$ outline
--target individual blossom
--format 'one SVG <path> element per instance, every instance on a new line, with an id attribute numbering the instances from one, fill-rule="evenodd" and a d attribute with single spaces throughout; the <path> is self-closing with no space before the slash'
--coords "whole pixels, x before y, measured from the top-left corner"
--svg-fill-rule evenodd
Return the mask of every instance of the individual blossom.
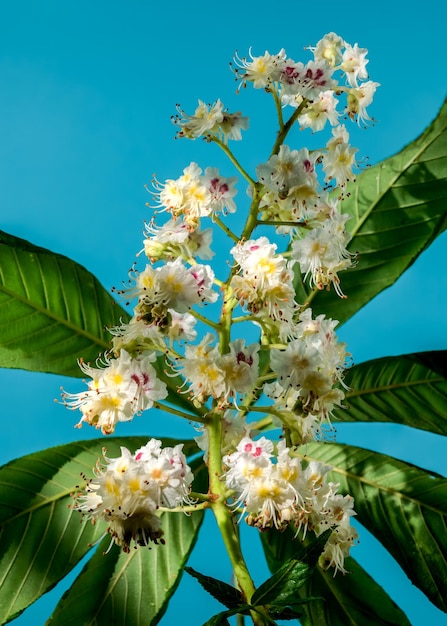
<path id="1" fill-rule="evenodd" d="M 156 371 L 152 365 L 156 358 L 155 352 L 144 352 L 134 358 L 123 349 L 117 359 L 106 355 L 100 363 L 103 367 L 94 368 L 80 360 L 79 364 L 83 373 L 91 378 L 87 383 L 87 391 L 73 394 L 64 392 L 62 397 L 65 405 L 71 409 L 79 409 L 83 416 L 77 426 L 81 428 L 83 421 L 101 430 L 104 435 L 113 433 L 118 422 L 129 421 L 136 415 L 152 407 L 154 402 L 166 398 L 168 392 L 165 383 L 158 379 Z"/>
<path id="2" fill-rule="evenodd" d="M 291 150 L 288 146 L 283 144 L 280 147 L 278 154 L 273 154 L 266 163 L 259 165 L 256 169 L 259 181 L 269 190 L 278 193 L 280 197 L 285 198 L 291 189 L 305 185 L 314 189 L 317 185 L 317 180 L 315 170 L 315 162 L 319 155 L 316 151 L 312 154 L 305 148 L 298 150 Z"/>
<path id="3" fill-rule="evenodd" d="M 234 396 L 238 393 L 245 393 L 253 389 L 256 383 L 258 376 L 258 368 L 259 358 L 258 354 L 260 345 L 256 342 L 246 347 L 244 339 L 238 339 L 229 343 L 229 353 L 221 355 L 218 360 L 218 365 L 224 374 L 225 386 L 224 398 L 228 398 Z"/>
<path id="4" fill-rule="evenodd" d="M 346 112 L 351 119 L 357 119 L 358 123 L 359 124 L 365 121 L 370 121 L 371 119 L 365 110 L 371 103 L 376 90 L 379 85 L 379 83 L 371 81 L 367 81 L 359 86 L 349 89 L 348 94 Z"/>
<path id="5" fill-rule="evenodd" d="M 211 209 L 213 214 L 224 212 L 234 213 L 236 210 L 236 206 L 233 199 L 237 192 L 235 185 L 237 181 L 237 177 L 225 177 L 221 176 L 217 168 L 208 167 L 205 171 L 203 179 L 203 183 L 208 190 L 211 196 Z"/>
<path id="6" fill-rule="evenodd" d="M 249 126 L 249 119 L 240 112 L 231 113 L 224 111 L 223 118 L 219 125 L 219 130 L 222 136 L 224 143 L 227 144 L 229 139 L 238 141 L 242 140 L 242 130 L 247 130 Z"/>
<path id="7" fill-rule="evenodd" d="M 342 59 L 342 51 L 346 44 L 342 38 L 335 33 L 331 32 L 326 35 L 317 43 L 315 47 L 310 47 L 309 49 L 314 52 L 314 56 L 315 60 L 324 60 L 329 63 L 332 67 L 335 67 L 341 63 Z"/>
<path id="8" fill-rule="evenodd" d="M 345 72 L 348 82 L 351 87 L 358 87 L 358 80 L 364 80 L 368 78 L 366 67 L 369 61 L 365 58 L 368 52 L 367 48 L 359 48 L 357 42 L 355 45 L 345 44 L 345 49 L 342 56 L 341 70 Z"/>
<path id="9" fill-rule="evenodd" d="M 276 253 L 276 244 L 271 244 L 266 237 L 261 237 L 256 240 L 240 242 L 232 248 L 231 253 L 240 267 L 241 273 L 233 276 L 231 280 L 231 286 L 237 299 L 242 306 L 246 306 L 251 312 L 262 317 L 267 316 L 276 321 L 284 321 L 291 324 L 296 308 L 292 269 L 284 257 Z"/>
<path id="10" fill-rule="evenodd" d="M 351 547 L 357 544 L 358 534 L 355 528 L 346 521 L 335 528 L 331 534 L 319 559 L 319 564 L 323 569 L 334 568 L 334 575 L 339 571 L 344 574 L 348 573 L 344 566 L 345 559 L 349 556 Z"/>
<path id="11" fill-rule="evenodd" d="M 326 149 L 323 160 L 323 169 L 326 175 L 325 180 L 327 182 L 334 180 L 339 187 L 344 187 L 346 183 L 355 179 L 353 171 L 356 166 L 355 155 L 359 149 L 350 146 L 349 141 L 349 135 L 344 125 L 341 125 L 334 128 L 332 132 L 332 138 L 327 142 Z"/>
<path id="12" fill-rule="evenodd" d="M 243 116 L 240 112 L 231 113 L 224 109 L 222 102 L 219 100 L 212 105 L 207 105 L 199 100 L 199 105 L 193 115 L 188 115 L 177 105 L 178 115 L 173 117 L 173 121 L 180 129 L 177 136 L 193 139 L 202 136 L 209 136 L 214 135 L 222 138 L 225 144 L 230 140 L 242 140 L 241 131 L 247 129 L 249 124 L 248 118 Z"/>
<path id="13" fill-rule="evenodd" d="M 305 109 L 305 113 L 299 117 L 299 123 L 301 128 L 311 128 L 311 130 L 315 132 L 323 130 L 327 121 L 333 126 L 337 125 L 339 115 L 336 109 L 338 101 L 331 90 L 321 92 L 316 100 Z"/>
<path id="14" fill-rule="evenodd" d="M 188 267 L 183 264 L 180 258 L 156 268 L 149 265 L 141 272 L 134 275 L 135 285 L 125 290 L 129 296 L 138 298 L 138 303 L 135 310 L 138 317 L 143 319 L 148 323 L 154 322 L 162 327 L 167 324 L 168 311 L 172 309 L 178 313 L 186 313 L 195 305 L 214 302 L 219 298 L 217 292 L 213 291 L 214 273 L 210 266 L 197 264 Z"/>
<path id="15" fill-rule="evenodd" d="M 216 130 L 219 124 L 223 119 L 223 103 L 219 100 L 212 105 L 206 105 L 203 101 L 199 100 L 198 105 L 193 115 L 187 115 L 178 105 L 177 108 L 179 115 L 173 118 L 173 122 L 181 128 L 178 133 L 179 137 L 196 138 L 208 133 Z"/>
<path id="16" fill-rule="evenodd" d="M 176 180 L 167 180 L 163 185 L 156 180 L 155 187 L 159 203 L 157 206 L 164 207 L 177 219 L 181 216 L 187 228 L 191 230 L 196 230 L 201 218 L 211 216 L 223 211 L 234 212 L 236 208 L 233 198 L 237 192 L 234 187 L 237 177 L 225 177 L 220 174 L 217 168 L 207 168 L 204 175 L 201 169 L 196 163 L 192 163 L 183 170 L 183 175 Z"/>
<path id="17" fill-rule="evenodd" d="M 211 333 L 207 333 L 197 345 L 185 345 L 185 357 L 177 364 L 177 371 L 182 374 L 189 385 L 188 390 L 192 399 L 199 404 L 204 404 L 210 396 L 216 399 L 224 395 L 226 387 L 224 373 L 217 363 L 220 355 L 218 346 L 212 345 L 215 338 Z"/>
<path id="18" fill-rule="evenodd" d="M 80 512 L 93 522 L 104 521 L 108 524 L 107 533 L 111 535 L 112 541 L 128 553 L 132 544 L 149 547 L 151 543 L 164 543 L 160 517 L 157 513 L 160 507 L 173 508 L 190 501 L 188 496 L 193 476 L 182 451 L 183 443 L 172 448 L 162 448 L 160 441 L 153 439 L 133 454 L 126 447 L 121 447 L 121 456 L 109 459 L 104 452 L 104 465 L 98 462 L 94 471 L 95 477 L 87 481 L 84 491 L 76 493 L 73 508 Z"/>
<path id="19" fill-rule="evenodd" d="M 235 64 L 235 73 L 237 78 L 241 80 L 241 84 L 245 87 L 247 82 L 252 83 L 254 88 L 267 88 L 280 79 L 286 59 L 285 50 L 281 49 L 275 56 L 266 51 L 263 56 L 253 56 L 250 49 L 249 54 L 249 58 L 241 58 L 236 54 L 234 58 Z"/>
<path id="20" fill-rule="evenodd" d="M 212 228 L 203 229 L 197 228 L 193 230 L 180 218 L 172 218 L 162 226 L 158 228 L 152 223 L 145 226 L 145 231 L 146 237 L 144 241 L 144 251 L 149 260 L 153 263 L 160 260 L 172 260 L 180 256 L 187 258 L 194 258 L 198 257 L 204 260 L 209 260 L 215 255 L 210 246 L 212 239 Z"/>
<path id="21" fill-rule="evenodd" d="M 332 78 L 334 72 L 334 68 L 324 60 L 311 60 L 305 65 L 300 62 L 296 63 L 292 61 L 288 61 L 281 76 L 281 83 L 282 87 L 281 98 L 283 105 L 289 105 L 296 108 L 302 104 L 304 99 L 313 102 L 319 98 L 321 92 L 334 89 L 337 85 L 337 81 Z"/>
<path id="22" fill-rule="evenodd" d="M 306 232 L 302 238 L 294 240 L 292 244 L 292 258 L 297 261 L 304 276 L 304 280 L 310 279 L 310 284 L 320 290 L 329 289 L 332 284 L 336 293 L 341 297 L 346 297 L 340 286 L 339 272 L 350 268 L 353 264 L 352 256 L 341 243 L 339 238 L 333 237 L 332 220 L 327 220 L 320 226 Z M 347 244 L 349 237 L 345 236 L 343 244 Z"/>

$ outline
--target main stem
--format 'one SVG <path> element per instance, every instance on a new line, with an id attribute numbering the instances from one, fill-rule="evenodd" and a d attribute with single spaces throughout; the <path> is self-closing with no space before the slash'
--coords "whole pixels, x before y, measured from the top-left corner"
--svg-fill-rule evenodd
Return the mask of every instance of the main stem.
<path id="1" fill-rule="evenodd" d="M 227 490 L 225 483 L 222 479 L 223 472 L 222 455 L 222 424 L 224 409 L 215 406 L 209 417 L 206 427 L 208 434 L 208 456 L 210 500 L 210 504 L 229 556 L 236 582 L 245 599 L 249 603 L 255 590 L 255 586 L 251 577 L 241 549 L 238 533 L 233 518 L 233 514 L 226 504 Z M 231 279 L 235 272 L 235 267 L 233 267 L 227 280 L 223 295 L 223 304 L 218 329 L 220 350 L 222 354 L 227 353 L 231 339 L 231 331 L 233 311 L 236 304 L 230 285 Z M 259 185 L 252 183 L 253 197 L 249 213 L 241 235 L 240 240 L 249 239 L 253 230 L 257 225 L 257 218 L 259 203 Z M 260 610 L 250 612 L 254 626 L 264 626 L 272 622 L 261 608 Z"/>
<path id="2" fill-rule="evenodd" d="M 222 479 L 222 454 L 221 449 L 222 427 L 222 414 L 216 409 L 211 416 L 207 428 L 209 440 L 209 470 L 210 484 L 211 506 L 229 556 L 236 582 L 246 601 L 249 602 L 255 590 L 254 584 L 247 567 L 241 548 L 238 534 L 233 520 L 233 516 L 226 504 L 226 487 Z M 270 622 L 260 613 L 253 611 L 251 617 L 255 626 L 265 626 Z"/>

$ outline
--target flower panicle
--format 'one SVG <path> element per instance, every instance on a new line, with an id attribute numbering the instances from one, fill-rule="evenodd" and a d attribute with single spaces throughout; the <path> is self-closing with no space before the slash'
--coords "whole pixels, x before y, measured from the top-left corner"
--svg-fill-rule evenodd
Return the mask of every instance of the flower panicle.
<path id="1" fill-rule="evenodd" d="M 284 49 L 275 54 L 235 56 L 232 67 L 240 88 L 250 84 L 274 95 L 280 130 L 269 157 L 254 167 L 253 177 L 242 167 L 228 147 L 229 140 L 239 141 L 250 123 L 241 112 L 230 113 L 219 99 L 210 105 L 201 100 L 192 115 L 179 106 L 173 119 L 178 137 L 216 142 L 248 185 L 250 209 L 238 235 L 232 228 L 237 223 L 236 176 L 225 176 L 215 167 L 203 168 L 193 160 L 176 178 L 152 181 L 153 217 L 145 224 L 143 246 L 137 256 L 146 260 L 141 269 L 134 265 L 120 294 L 134 304 L 132 319 L 110 328 L 113 349 L 93 365 L 79 361 L 88 388 L 79 393 L 63 393 L 64 404 L 82 414 L 78 427 L 85 422 L 101 430 L 104 435 L 113 433 L 118 423 L 129 421 L 177 393 L 197 412 L 200 435 L 195 439 L 211 469 L 209 502 L 227 500 L 229 516 L 237 510 L 249 525 L 261 530 L 293 528 L 295 536 L 331 530 L 319 564 L 345 573 L 344 560 L 358 537 L 349 520 L 355 515 L 353 498 L 338 493 L 339 485 L 328 480 L 329 467 L 306 461 L 296 452 L 309 442 L 322 440 L 336 432 L 332 422 L 344 406 L 346 386 L 343 379 L 352 357 L 335 333 L 338 322 L 322 314 L 314 316 L 310 305 L 318 291 L 331 289 L 342 299 L 346 298 L 339 275 L 357 264 L 343 202 L 358 172 L 357 149 L 352 147 L 345 122 L 367 123 L 371 119 L 367 111 L 379 83 L 369 81 L 367 51 L 330 32 L 309 50 L 314 57 L 306 62 L 291 60 Z M 153 439 L 134 453 L 123 447 L 118 458 L 105 457 L 76 499 L 74 507 L 90 519 L 105 521 L 112 541 L 128 552 L 130 547 L 164 543 L 160 508 L 174 509 L 188 503 L 193 476 L 180 446 L 163 448 L 160 441 Z M 317 150 L 289 145 L 286 140 L 293 125 L 313 133 L 330 130 L 329 137 Z M 265 423 L 282 429 L 282 439 L 277 445 L 260 430 Z M 230 242 L 225 254 L 217 236 L 213 242 L 213 226 L 218 226 Z M 282 111 L 290 106 L 294 112 L 286 123 Z M 208 318 L 201 312 L 206 305 L 216 316 Z M 258 424 L 251 417 L 264 413 Z"/>

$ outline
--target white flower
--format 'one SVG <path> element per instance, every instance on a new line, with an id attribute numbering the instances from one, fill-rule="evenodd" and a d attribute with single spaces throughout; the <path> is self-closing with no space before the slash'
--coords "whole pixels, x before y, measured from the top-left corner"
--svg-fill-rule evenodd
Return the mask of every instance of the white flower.
<path id="1" fill-rule="evenodd" d="M 357 42 L 355 45 L 345 44 L 345 50 L 343 53 L 342 58 L 341 69 L 345 72 L 348 82 L 351 87 L 358 87 L 358 80 L 364 80 L 368 78 L 368 74 L 366 68 L 367 63 L 369 62 L 366 58 L 368 51 L 366 48 L 359 48 Z"/>
<path id="2" fill-rule="evenodd" d="M 218 361 L 218 365 L 224 374 L 226 390 L 225 397 L 231 396 L 237 393 L 244 393 L 250 391 L 255 385 L 258 375 L 258 364 L 259 360 L 258 353 L 260 347 L 258 343 L 254 343 L 249 346 L 245 346 L 245 340 L 241 339 L 237 339 L 229 344 L 230 352 L 221 356 Z"/>
<path id="3" fill-rule="evenodd" d="M 155 354 L 150 352 L 144 352 L 136 358 L 132 358 L 123 348 L 118 358 L 113 359 L 105 355 L 102 368 L 94 368 L 80 361 L 81 370 L 93 379 L 88 383 L 88 390 L 77 394 L 63 393 L 64 404 L 71 409 L 79 409 L 83 415 L 77 426 L 81 428 L 83 421 L 93 425 L 105 434 L 113 433 L 118 422 L 129 421 L 136 415 L 147 409 L 152 407 L 154 402 L 166 398 L 168 392 L 165 383 L 159 380 L 155 370 L 151 364 L 156 358 Z"/>
<path id="4" fill-rule="evenodd" d="M 336 88 L 337 83 L 332 77 L 334 69 L 327 61 L 322 59 L 322 60 L 309 61 L 305 66 L 303 63 L 288 62 L 281 76 L 281 82 L 283 89 L 281 97 L 282 103 L 296 108 L 301 104 L 304 98 L 312 102 L 319 98 L 319 93 Z"/>
<path id="5" fill-rule="evenodd" d="M 147 235 L 144 241 L 144 251 L 146 255 L 153 263 L 159 260 L 171 260 L 176 257 L 181 256 L 189 258 L 199 257 L 207 260 L 212 258 L 214 254 L 210 247 L 212 236 L 212 229 L 201 230 L 197 228 L 193 230 L 180 218 L 174 218 L 167 221 L 162 227 L 157 228 L 152 224 L 146 224 L 145 228 Z"/>
<path id="6" fill-rule="evenodd" d="M 177 106 L 179 116 L 173 118 L 174 123 L 180 127 L 179 136 L 190 138 L 196 138 L 201 136 L 210 132 L 214 132 L 219 124 L 223 119 L 223 103 L 219 100 L 212 105 L 207 106 L 203 101 L 199 100 L 198 105 L 193 115 L 188 115 Z"/>
<path id="7" fill-rule="evenodd" d="M 185 348 L 185 358 L 179 363 L 178 368 L 189 384 L 189 390 L 193 399 L 203 404 L 210 397 L 219 398 L 225 393 L 225 380 L 224 373 L 218 365 L 219 355 L 218 347 L 210 345 L 214 340 L 212 333 L 207 333 L 197 346 L 187 345 Z"/>
<path id="8" fill-rule="evenodd" d="M 368 121 L 371 119 L 366 111 L 366 107 L 370 105 L 373 99 L 376 89 L 379 85 L 379 83 L 371 81 L 367 81 L 360 86 L 351 88 L 348 93 L 347 113 L 352 120 L 356 117 L 359 124 L 364 121 Z"/>
<path id="9" fill-rule="evenodd" d="M 121 446 L 121 456 L 113 459 L 107 458 L 104 453 L 105 465 L 96 464 L 95 477 L 88 482 L 84 492 L 76 494 L 74 508 L 88 517 L 94 523 L 98 520 L 105 520 L 108 524 L 107 531 L 117 545 L 121 546 L 124 552 L 129 552 L 132 541 L 138 546 L 148 546 L 150 542 L 163 543 L 161 525 L 157 512 L 160 506 L 172 508 L 189 501 L 188 495 L 193 476 L 182 450 L 183 444 L 162 449 L 160 441 L 152 439 L 142 448 L 132 455 L 127 448 Z"/>
<path id="10" fill-rule="evenodd" d="M 237 77 L 241 79 L 242 84 L 249 82 L 253 83 L 254 88 L 264 88 L 279 80 L 286 59 L 285 50 L 281 49 L 275 56 L 266 51 L 263 56 L 253 57 L 250 49 L 249 53 L 250 61 L 245 58 L 241 58 L 235 55 L 234 59 L 236 66 L 235 72 Z"/>
<path id="11" fill-rule="evenodd" d="M 315 60 L 325 60 L 333 67 L 337 66 L 342 61 L 342 50 L 345 45 L 344 40 L 333 32 L 330 32 L 319 41 L 314 48 L 310 48 L 314 53 Z"/>
<path id="12" fill-rule="evenodd" d="M 197 264 L 187 267 L 182 263 L 182 259 L 178 258 L 154 269 L 148 265 L 142 272 L 136 275 L 136 286 L 128 290 L 129 295 L 136 295 L 139 301 L 136 310 L 138 316 L 150 321 L 154 320 L 160 324 L 165 325 L 169 309 L 172 309 L 179 313 L 186 313 L 193 305 L 200 305 L 207 302 L 215 302 L 219 296 L 212 288 L 214 281 L 214 273 L 210 266 Z"/>
<path id="13" fill-rule="evenodd" d="M 332 133 L 333 137 L 327 143 L 327 150 L 324 154 L 323 161 L 323 169 L 326 174 L 325 181 L 328 182 L 335 178 L 337 185 L 343 187 L 350 180 L 355 180 L 353 170 L 356 165 L 355 156 L 358 149 L 350 146 L 348 142 L 349 136 L 345 127 L 342 125 L 333 129 Z"/>
<path id="14" fill-rule="evenodd" d="M 256 169 L 259 180 L 267 189 L 278 193 L 280 197 L 285 198 L 291 189 L 295 187 L 308 186 L 312 188 L 316 188 L 317 182 L 315 171 L 315 162 L 320 153 L 314 152 L 311 156 L 306 148 L 299 150 L 291 150 L 287 145 L 281 144 L 278 154 L 273 154 L 266 163 L 259 165 Z"/>
<path id="15" fill-rule="evenodd" d="M 207 167 L 203 179 L 203 183 L 210 193 L 211 199 L 211 209 L 213 213 L 223 212 L 224 208 L 230 213 L 234 213 L 236 210 L 236 206 L 233 198 L 237 192 L 234 186 L 237 181 L 237 177 L 231 177 L 227 178 L 220 175 L 219 170 L 216 168 Z"/>
<path id="16" fill-rule="evenodd" d="M 302 128 L 310 128 L 315 132 L 323 129 L 327 120 L 333 126 L 337 124 L 339 115 L 336 110 L 336 108 L 338 101 L 335 97 L 332 91 L 325 91 L 320 93 L 318 99 L 315 101 L 305 109 L 305 113 L 299 117 L 299 123 Z"/>

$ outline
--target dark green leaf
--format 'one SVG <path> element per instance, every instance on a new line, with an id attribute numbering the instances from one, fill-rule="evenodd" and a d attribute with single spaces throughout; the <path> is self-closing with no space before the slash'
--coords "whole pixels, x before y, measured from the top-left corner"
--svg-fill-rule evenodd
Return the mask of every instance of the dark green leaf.
<path id="1" fill-rule="evenodd" d="M 375 359 L 353 367 L 347 374 L 345 382 L 351 388 L 346 393 L 345 409 L 335 411 L 335 416 L 344 421 L 369 422 L 394 422 L 440 434 L 447 435 L 447 351 L 430 352 Z"/>
<path id="2" fill-rule="evenodd" d="M 293 608 L 298 607 L 304 613 L 300 619 L 303 626 L 346 626 L 347 624 L 359 626 L 391 625 L 410 626 L 406 616 L 387 594 L 353 559 L 349 557 L 346 561 L 346 567 L 349 572 L 346 576 L 338 574 L 334 577 L 332 570 L 324 571 L 318 566 L 314 568 L 309 579 L 297 591 Z M 261 537 L 268 565 L 271 571 L 275 571 L 285 559 L 299 558 L 303 551 L 303 543 L 293 539 L 293 531 L 289 529 L 282 533 L 263 533 Z M 309 540 L 308 536 L 304 544 Z"/>
<path id="3" fill-rule="evenodd" d="M 386 593 L 352 558 L 348 558 L 345 563 L 349 573 L 345 575 L 338 574 L 334 577 L 332 571 L 324 571 L 320 568 L 315 568 L 313 575 L 305 585 L 300 589 L 299 594 L 304 597 L 310 594 L 317 595 L 325 599 L 316 599 L 303 605 L 303 615 L 300 622 L 304 626 L 344 626 L 348 625 L 353 626 L 410 626 L 410 622 L 401 610 Z"/>
<path id="4" fill-rule="evenodd" d="M 340 492 L 349 493 L 355 498 L 355 508 L 360 522 L 383 544 L 399 563 L 413 583 L 423 591 L 433 603 L 443 611 L 447 611 L 447 479 L 386 455 L 347 445 L 327 443 L 325 444 L 308 444 L 306 451 L 306 459 L 320 461 L 332 466 L 331 478 L 340 484 Z"/>
<path id="5" fill-rule="evenodd" d="M 222 581 L 212 577 L 204 575 L 190 567 L 185 567 L 186 572 L 197 579 L 205 590 L 209 593 L 216 599 L 230 609 L 236 608 L 245 603 L 244 602 L 241 592 L 234 587 Z"/>
<path id="6" fill-rule="evenodd" d="M 348 249 L 359 254 L 358 263 L 354 268 L 340 273 L 341 286 L 348 300 L 341 300 L 333 291 L 312 291 L 304 301 L 310 302 L 315 314 L 323 313 L 327 316 L 344 322 L 374 297 L 397 280 L 400 276 L 446 227 L 447 203 L 447 101 L 441 109 L 438 116 L 423 134 L 397 154 L 364 171 L 357 177 L 357 181 L 348 185 L 348 195 L 341 206 L 342 212 L 352 216 L 346 225 L 353 237 Z"/>
<path id="7" fill-rule="evenodd" d="M 320 537 L 314 539 L 312 543 L 305 547 L 301 547 L 299 558 L 290 558 L 266 581 L 256 590 L 251 599 L 252 606 L 263 605 L 267 605 L 273 603 L 278 607 L 293 604 L 296 597 L 296 590 L 305 583 L 311 574 L 313 568 L 316 564 L 332 531 L 328 530 L 323 533 Z M 274 533 L 273 529 L 268 534 Z"/>
<path id="8" fill-rule="evenodd" d="M 227 617 L 227 612 L 223 612 L 214 616 L 209 620 L 205 623 L 204 622 L 203 626 L 230 626 Z"/>
<path id="9" fill-rule="evenodd" d="M 20 458 L 0 468 L 0 623 L 4 623 L 16 616 L 64 577 L 89 550 L 91 543 L 97 541 L 106 530 L 106 525 L 101 523 L 94 525 L 81 519 L 81 515 L 67 506 L 73 502 L 71 495 L 82 481 L 81 472 L 89 477 L 105 443 L 104 438 L 59 446 Z M 122 445 L 134 450 L 148 442 L 146 437 L 112 438 L 107 439 L 106 445 L 109 457 L 118 456 Z M 197 452 L 197 445 L 193 441 L 185 443 L 184 450 L 186 455 Z M 176 445 L 176 441 L 164 440 L 165 445 Z"/>

